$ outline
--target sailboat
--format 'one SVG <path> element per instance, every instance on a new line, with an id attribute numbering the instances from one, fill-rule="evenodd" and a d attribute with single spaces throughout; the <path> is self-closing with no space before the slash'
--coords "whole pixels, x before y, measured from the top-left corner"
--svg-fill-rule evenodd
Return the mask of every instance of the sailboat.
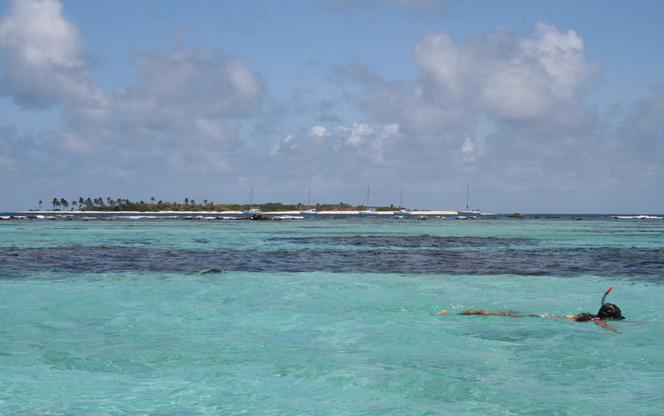
<path id="1" fill-rule="evenodd" d="M 250 191 L 250 194 L 249 209 L 243 211 L 243 215 L 252 217 L 252 216 L 256 215 L 260 215 L 262 213 L 260 209 L 258 208 L 254 208 L 252 207 L 253 203 L 253 186 Z"/>
<path id="2" fill-rule="evenodd" d="M 376 215 L 376 210 L 372 208 L 369 208 L 370 196 L 370 187 L 368 187 L 367 190 L 366 205 L 366 209 L 358 212 L 359 215 Z"/>
<path id="3" fill-rule="evenodd" d="M 399 207 L 400 209 L 394 213 L 396 219 L 397 218 L 405 218 L 405 217 L 410 215 L 412 213 L 408 210 L 401 207 L 403 207 L 403 188 L 402 186 L 400 193 L 400 198 Z"/>
<path id="4" fill-rule="evenodd" d="M 317 215 L 318 213 L 315 208 L 308 208 L 304 210 L 299 211 L 300 215 Z M 312 206 L 310 205 L 311 193 L 311 188 L 309 188 L 308 193 L 306 206 L 308 207 Z"/>
<path id="5" fill-rule="evenodd" d="M 458 211 L 458 217 L 456 218 L 463 219 L 474 219 L 480 217 L 495 217 L 495 214 L 488 213 L 484 213 L 479 209 L 469 209 L 469 184 L 467 184 L 466 193 L 466 205 L 465 210 Z"/>
<path id="6" fill-rule="evenodd" d="M 466 205 L 465 210 L 459 210 L 458 213 L 459 216 L 467 218 L 468 217 L 475 217 L 481 215 L 481 211 L 478 209 L 469 209 L 469 184 L 467 184 L 466 191 Z"/>

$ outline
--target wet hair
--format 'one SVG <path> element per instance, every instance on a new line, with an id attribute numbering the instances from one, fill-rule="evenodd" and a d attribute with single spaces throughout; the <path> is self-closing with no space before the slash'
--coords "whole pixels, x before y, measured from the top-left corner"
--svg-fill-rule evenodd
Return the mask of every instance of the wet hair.
<path id="1" fill-rule="evenodd" d="M 616 305 L 611 303 L 604 303 L 598 311 L 597 316 L 599 319 L 614 320 L 619 320 L 626 319 L 622 315 L 620 308 Z"/>

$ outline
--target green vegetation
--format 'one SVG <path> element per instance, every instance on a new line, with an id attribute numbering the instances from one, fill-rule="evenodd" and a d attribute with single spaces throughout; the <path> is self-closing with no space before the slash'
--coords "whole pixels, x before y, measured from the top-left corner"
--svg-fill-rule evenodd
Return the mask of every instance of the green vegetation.
<path id="1" fill-rule="evenodd" d="M 186 197 L 182 202 L 172 202 L 157 200 L 152 196 L 148 202 L 141 200 L 137 202 L 122 198 L 114 199 L 110 197 L 102 198 L 79 197 L 78 199 L 53 198 L 51 203 L 54 210 L 109 211 L 115 211 L 119 212 L 126 211 L 156 212 L 161 211 L 242 211 L 250 208 L 249 204 L 215 203 L 206 199 L 201 202 Z M 314 207 L 300 203 L 294 204 L 285 204 L 278 202 L 269 202 L 262 204 L 254 204 L 250 207 L 269 212 L 278 211 L 299 211 Z M 362 205 L 355 206 L 341 202 L 337 204 L 315 204 L 316 211 L 341 211 L 364 210 L 368 208 Z M 376 207 L 376 211 L 390 211 L 400 209 L 391 205 L 387 207 Z M 41 209 L 42 200 L 38 202 Z"/>

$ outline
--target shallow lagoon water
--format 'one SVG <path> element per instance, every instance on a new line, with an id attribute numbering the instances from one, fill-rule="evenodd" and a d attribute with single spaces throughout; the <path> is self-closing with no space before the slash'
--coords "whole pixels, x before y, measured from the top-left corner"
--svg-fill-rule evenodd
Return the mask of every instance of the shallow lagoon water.
<path id="1" fill-rule="evenodd" d="M 664 291 L 664 222 L 574 221 L 320 221 L 308 220 L 282 223 L 153 221 L 115 222 L 2 222 L 0 229 L 0 311 L 0 414 L 105 415 L 133 414 L 176 415 L 254 414 L 261 415 L 416 415 L 433 414 L 488 415 L 657 415 L 664 406 L 664 331 L 660 305 Z M 212 270 L 194 261 L 187 270 L 132 270 L 132 259 L 120 270 L 48 267 L 51 259 L 9 265 L 10 250 L 59 249 L 92 247 L 221 252 L 289 252 L 295 257 L 311 251 L 467 250 L 479 253 L 524 250 L 523 256 L 554 249 L 613 249 L 619 257 L 623 250 L 648 249 L 647 273 L 604 272 L 557 275 L 451 273 L 327 270 L 329 263 L 310 264 L 306 271 Z M 435 315 L 439 309 L 458 311 L 468 308 L 513 309 L 529 313 L 565 314 L 597 309 L 602 292 L 610 285 L 616 290 L 608 299 L 619 304 L 628 320 L 614 324 L 621 333 L 610 333 L 594 325 L 548 319 Z M 401 247 L 387 236 L 412 241 L 423 235 L 443 238 L 466 237 L 516 239 L 518 247 L 469 242 L 465 246 Z M 379 236 L 367 245 L 348 244 L 359 237 Z M 303 257 L 303 265 L 316 256 Z"/>

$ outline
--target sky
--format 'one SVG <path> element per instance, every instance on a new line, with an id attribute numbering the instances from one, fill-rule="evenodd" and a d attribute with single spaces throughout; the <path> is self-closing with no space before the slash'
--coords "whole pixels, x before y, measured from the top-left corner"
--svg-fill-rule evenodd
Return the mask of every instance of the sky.
<path id="1" fill-rule="evenodd" d="M 664 213 L 664 29 L 664 1 L 483 1 L 427 0 L 187 1 L 14 0 L 0 3 L 0 212 L 36 208 L 40 199 L 88 197 L 234 202 L 247 203 L 253 187 L 254 202 L 305 202 L 310 189 L 312 202 L 362 204 L 370 186 L 372 206 L 398 204 L 402 188 L 405 206 L 422 209 L 464 209 L 469 184 L 471 207 L 491 212 L 630 213 Z"/>

